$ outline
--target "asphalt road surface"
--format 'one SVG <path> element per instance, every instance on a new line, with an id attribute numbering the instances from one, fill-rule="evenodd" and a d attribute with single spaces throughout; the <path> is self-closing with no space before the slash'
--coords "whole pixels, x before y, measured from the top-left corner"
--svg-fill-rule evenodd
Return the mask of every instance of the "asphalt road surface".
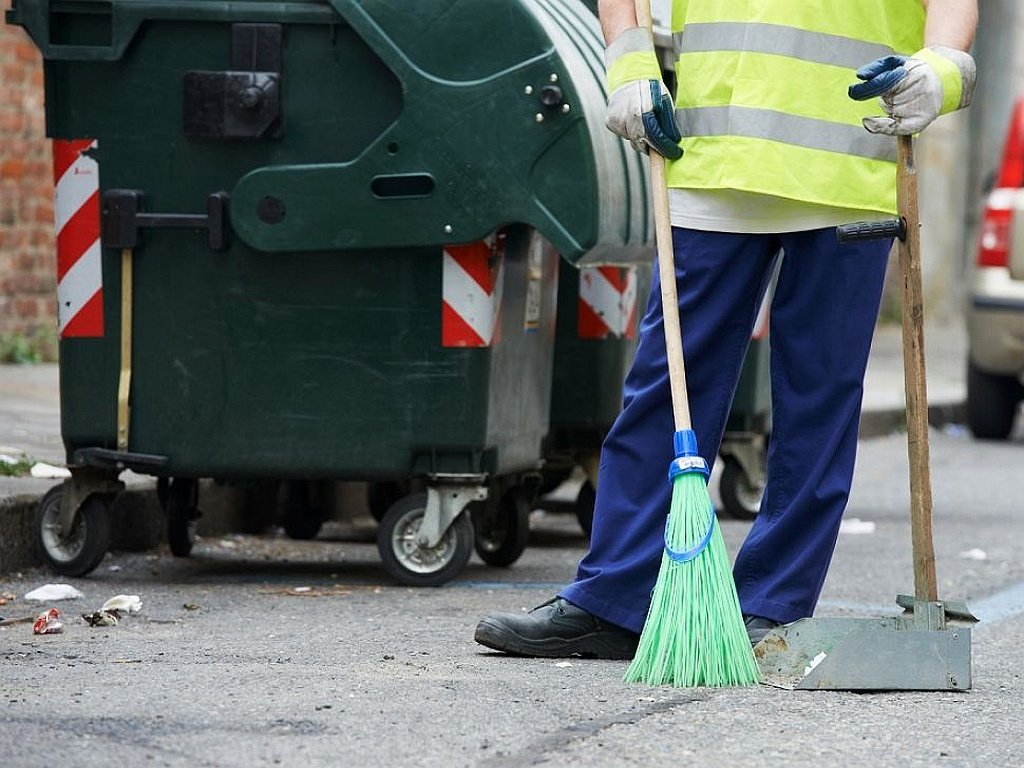
<path id="1" fill-rule="evenodd" d="M 82 599 L 54 603 L 66 624 L 62 635 L 34 636 L 28 623 L 0 627 L 0 765 L 16 768 L 122 766 L 517 766 L 1024 766 L 1022 654 L 1018 637 L 1024 632 L 1024 502 L 1024 438 L 1005 444 L 976 444 L 955 428 L 931 435 L 935 536 L 940 598 L 967 600 L 983 621 L 973 629 L 973 690 L 956 693 L 915 692 L 859 693 L 786 690 L 768 686 L 727 690 L 653 688 L 622 683 L 625 662 L 517 659 L 489 653 L 471 639 L 478 616 L 491 609 L 527 609 L 550 597 L 572 574 L 585 544 L 571 515 L 534 513 L 531 546 L 511 569 L 493 569 L 474 559 L 457 581 L 438 589 L 394 587 L 380 565 L 371 526 L 327 525 L 315 542 L 293 542 L 281 536 L 229 536 L 201 540 L 188 560 L 157 554 L 111 554 L 89 578 L 69 580 L 40 570 L 0 577 L 0 617 L 30 616 L 49 606 L 24 600 L 27 591 L 50 582 L 69 582 L 85 593 Z M 903 436 L 863 441 L 847 522 L 819 608 L 820 616 L 892 615 L 895 594 L 912 592 L 906 447 Z M 116 594 L 140 595 L 143 610 L 109 627 L 90 627 L 80 618 Z M 724 520 L 725 539 L 734 552 L 749 524 Z"/>

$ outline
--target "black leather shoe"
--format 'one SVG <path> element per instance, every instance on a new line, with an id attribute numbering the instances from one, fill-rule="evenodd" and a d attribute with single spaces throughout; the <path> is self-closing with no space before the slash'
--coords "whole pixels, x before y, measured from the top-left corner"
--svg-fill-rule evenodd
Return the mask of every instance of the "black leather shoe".
<path id="1" fill-rule="evenodd" d="M 639 639 L 638 634 L 604 621 L 560 597 L 555 597 L 525 614 L 504 613 L 490 614 L 481 619 L 475 631 L 475 640 L 486 647 L 513 655 L 537 657 L 565 657 L 574 656 L 603 659 L 633 659 Z"/>
<path id="2" fill-rule="evenodd" d="M 752 646 L 757 644 L 772 630 L 781 625 L 781 623 L 767 618 L 749 615 L 744 617 L 744 621 L 748 636 Z"/>

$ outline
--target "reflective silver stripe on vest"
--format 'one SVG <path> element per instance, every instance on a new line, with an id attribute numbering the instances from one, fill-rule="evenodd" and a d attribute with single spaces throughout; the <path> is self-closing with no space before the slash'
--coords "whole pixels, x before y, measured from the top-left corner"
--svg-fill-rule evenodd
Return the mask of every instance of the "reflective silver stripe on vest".
<path id="1" fill-rule="evenodd" d="M 764 139 L 820 150 L 891 162 L 896 162 L 896 142 L 894 137 L 869 133 L 861 126 L 847 125 L 787 114 L 772 110 L 733 106 L 676 109 L 675 116 L 684 137 L 729 136 Z"/>
<path id="2" fill-rule="evenodd" d="M 715 22 L 687 24 L 683 31 L 673 36 L 676 52 L 740 51 L 779 55 L 811 62 L 856 69 L 878 58 L 892 54 L 894 49 L 884 45 L 866 42 L 851 38 L 797 29 L 792 27 L 762 23 Z"/>

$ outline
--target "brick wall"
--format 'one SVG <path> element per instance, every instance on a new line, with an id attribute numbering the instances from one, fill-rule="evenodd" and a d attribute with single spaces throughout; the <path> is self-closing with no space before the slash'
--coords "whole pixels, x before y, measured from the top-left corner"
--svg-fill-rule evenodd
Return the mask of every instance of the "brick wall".
<path id="1" fill-rule="evenodd" d="M 0 15 L 0 336 L 13 334 L 42 339 L 53 338 L 56 320 L 52 163 L 50 144 L 44 134 L 44 97 L 42 64 L 39 52 L 21 29 L 4 24 Z"/>

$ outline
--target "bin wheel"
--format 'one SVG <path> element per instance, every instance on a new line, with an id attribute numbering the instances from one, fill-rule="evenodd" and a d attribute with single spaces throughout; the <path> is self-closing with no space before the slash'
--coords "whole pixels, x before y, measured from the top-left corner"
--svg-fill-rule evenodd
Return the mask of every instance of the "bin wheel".
<path id="1" fill-rule="evenodd" d="M 88 497 L 76 511 L 70 532 L 62 537 L 58 532 L 57 527 L 64 490 L 63 484 L 50 488 L 37 505 L 35 525 L 37 542 L 48 566 L 57 573 L 68 576 L 83 576 L 94 570 L 102 560 L 108 550 L 110 541 L 110 524 L 107 498 L 95 494 Z"/>
<path id="2" fill-rule="evenodd" d="M 503 493 L 496 502 L 490 500 L 472 505 L 475 551 L 486 564 L 497 567 L 506 567 L 511 565 L 521 556 L 528 542 L 530 505 L 527 490 L 517 487 L 512 487 Z"/>
<path id="3" fill-rule="evenodd" d="M 302 481 L 289 481 L 286 486 L 283 528 L 290 539 L 301 540 L 310 540 L 315 538 L 321 530 L 323 519 L 323 511 L 310 492 L 309 483 Z"/>
<path id="4" fill-rule="evenodd" d="M 736 459 L 730 457 L 725 461 L 719 483 L 719 494 L 726 512 L 733 518 L 749 520 L 755 519 L 759 511 L 764 489 L 763 486 L 751 480 Z"/>
<path id="5" fill-rule="evenodd" d="M 546 466 L 541 473 L 541 479 L 537 491 L 537 496 L 543 496 L 553 491 L 566 480 L 569 478 L 573 470 L 573 465 L 554 467 Z"/>
<path id="6" fill-rule="evenodd" d="M 243 514 L 240 526 L 241 533 L 252 534 L 261 534 L 269 527 L 277 524 L 278 500 L 281 482 L 273 479 L 260 479 L 247 482 L 243 488 L 243 498 L 242 502 Z"/>
<path id="7" fill-rule="evenodd" d="M 592 533 L 594 512 L 596 497 L 596 491 L 591 481 L 587 480 L 581 486 L 577 498 L 575 507 L 577 519 L 581 528 L 589 540 Z"/>
<path id="8" fill-rule="evenodd" d="M 191 552 L 195 539 L 197 521 L 199 517 L 198 504 L 198 480 L 186 478 L 176 478 L 170 481 L 166 491 L 164 509 L 167 519 L 167 532 L 169 546 L 172 554 L 177 557 L 187 557 Z"/>
<path id="9" fill-rule="evenodd" d="M 381 520 L 377 541 L 378 549 L 384 566 L 390 575 L 403 584 L 411 586 L 438 586 L 449 581 L 463 570 L 473 551 L 473 526 L 466 511 L 458 516 L 435 547 L 425 548 L 418 543 L 417 538 L 426 511 L 427 493 L 417 493 L 405 497 L 394 503 Z"/>

